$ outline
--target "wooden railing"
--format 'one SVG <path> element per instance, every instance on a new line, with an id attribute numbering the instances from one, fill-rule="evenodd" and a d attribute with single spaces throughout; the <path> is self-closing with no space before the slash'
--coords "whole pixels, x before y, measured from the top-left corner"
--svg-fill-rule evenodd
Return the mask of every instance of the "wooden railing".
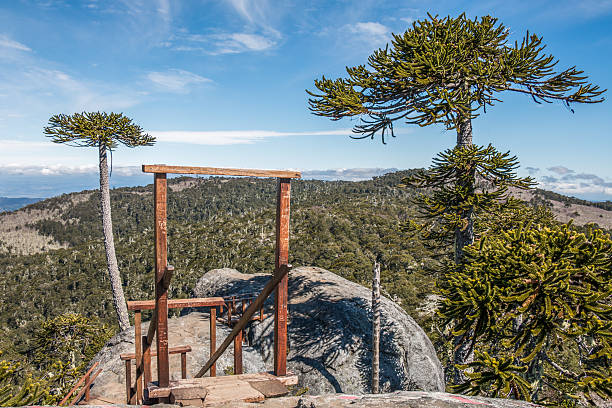
<path id="1" fill-rule="evenodd" d="M 92 366 L 81 378 L 73 387 L 64 398 L 60 401 L 59 406 L 65 406 L 66 403 L 77 389 L 83 384 L 82 388 L 72 400 L 69 405 L 76 405 L 84 395 L 84 401 L 89 401 L 89 393 L 91 385 L 95 379 L 101 372 L 101 368 L 92 375 L 93 370 L 99 365 L 99 361 L 92 365 Z"/>
<path id="2" fill-rule="evenodd" d="M 238 322 L 234 326 L 231 332 L 216 352 L 211 354 L 211 356 L 207 362 L 202 368 L 194 377 L 201 377 L 210 369 L 215 365 L 217 360 L 225 351 L 229 345 L 233 340 L 235 347 L 239 342 L 238 349 L 241 355 L 242 335 L 242 331 L 250 321 L 255 312 L 261 309 L 269 295 L 274 291 L 281 281 L 285 278 L 292 267 L 291 265 L 285 264 L 280 267 L 277 274 L 273 276 L 253 302 L 242 315 Z M 240 372 L 237 372 L 235 367 L 235 374 L 242 374 L 242 365 L 240 360 Z M 236 363 L 236 352 L 235 350 L 235 365 Z"/>
<path id="3" fill-rule="evenodd" d="M 144 389 L 151 381 L 151 356 L 157 356 L 157 352 L 151 350 L 156 331 L 155 300 L 138 300 L 136 301 L 128 301 L 128 310 L 134 311 L 135 333 L 135 353 L 133 354 L 136 365 L 135 387 L 131 385 L 131 380 L 128 376 L 128 365 L 131 378 L 131 359 L 126 361 L 126 400 L 128 404 L 142 403 L 144 399 Z M 207 298 L 173 299 L 168 300 L 168 308 L 205 307 L 210 307 L 210 350 L 211 356 L 216 350 L 216 307 L 223 307 L 225 303 L 222 297 Z M 142 310 L 153 310 L 153 314 L 149 323 L 148 331 L 146 336 L 142 336 L 141 315 Z M 188 346 L 191 352 L 189 345 L 168 349 L 169 354 L 182 353 L 181 368 L 183 379 L 186 375 L 186 357 L 182 351 Z M 164 285 L 168 282 L 175 268 L 169 265 L 166 270 Z M 215 366 L 211 370 L 211 376 L 217 375 Z"/>

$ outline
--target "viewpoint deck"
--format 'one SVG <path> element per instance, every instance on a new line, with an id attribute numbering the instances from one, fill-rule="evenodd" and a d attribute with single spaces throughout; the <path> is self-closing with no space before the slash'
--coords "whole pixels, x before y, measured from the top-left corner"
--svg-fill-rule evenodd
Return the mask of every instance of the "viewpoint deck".
<path id="1" fill-rule="evenodd" d="M 245 374 L 216 377 L 208 377 L 185 379 L 170 381 L 168 387 L 160 387 L 151 383 L 148 388 L 148 399 L 167 398 L 170 403 L 184 405 L 207 406 L 231 401 L 256 402 L 262 401 L 266 398 L 280 397 L 288 393 L 287 386 L 296 385 L 298 380 L 297 376 L 290 373 L 283 376 L 276 376 L 271 373 L 255 373 L 251 374 Z"/>

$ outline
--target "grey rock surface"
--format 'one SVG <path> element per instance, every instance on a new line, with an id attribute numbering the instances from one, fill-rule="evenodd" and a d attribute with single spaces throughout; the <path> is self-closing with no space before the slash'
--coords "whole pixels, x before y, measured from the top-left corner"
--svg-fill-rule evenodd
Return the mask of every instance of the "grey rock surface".
<path id="1" fill-rule="evenodd" d="M 227 408 L 247 408 L 251 407 L 272 408 L 354 408 L 385 408 L 389 407 L 400 408 L 456 408 L 477 407 L 488 408 L 492 407 L 499 408 L 533 408 L 541 406 L 523 401 L 466 396 L 437 392 L 407 391 L 399 391 L 394 393 L 359 395 L 334 394 L 328 395 L 293 397 L 288 397 L 268 399 L 261 403 L 250 403 L 238 402 L 220 405 Z"/>
<path id="2" fill-rule="evenodd" d="M 100 361 L 100 367 L 103 371 L 96 379 L 91 390 L 92 399 L 113 403 L 125 403 L 126 399 L 125 382 L 125 362 L 120 360 L 120 353 L 134 353 L 134 326 L 113 337 L 95 357 L 90 364 Z M 188 378 L 192 378 L 195 373 L 205 364 L 209 357 L 209 314 L 192 309 L 187 315 L 168 319 L 169 347 L 189 345 L 193 350 L 187 354 L 187 368 Z M 253 373 L 265 371 L 265 364 L 260 354 L 251 347 L 243 346 L 243 368 L 245 373 Z M 223 376 L 225 369 L 233 368 L 233 349 L 231 345 L 217 363 L 217 376 Z M 170 376 L 172 380 L 181 379 L 180 354 L 170 355 Z M 217 348 L 230 333 L 229 327 L 217 322 Z M 156 357 L 152 357 L 152 377 L 156 381 Z M 135 381 L 135 364 L 132 362 L 132 381 Z M 146 335 L 148 328 L 148 323 L 144 323 L 142 331 Z"/>
<path id="3" fill-rule="evenodd" d="M 289 338 L 288 369 L 299 376 L 299 387 L 307 387 L 309 394 L 343 393 L 364 394 L 370 392 L 371 354 L 371 295 L 370 290 L 323 269 L 314 267 L 301 267 L 292 270 L 289 276 L 289 315 L 288 334 Z M 443 370 L 430 341 L 414 320 L 400 307 L 389 299 L 381 297 L 381 309 L 380 382 L 382 391 L 409 390 L 444 391 Z M 197 282 L 194 295 L 198 297 L 219 296 L 260 291 L 271 276 L 260 274 L 243 274 L 235 270 L 226 268 L 213 270 L 207 273 Z M 250 343 L 262 354 L 268 370 L 273 369 L 273 319 L 271 315 L 262 322 L 252 322 L 247 332 Z M 273 295 L 266 304 L 268 315 L 272 310 Z"/>

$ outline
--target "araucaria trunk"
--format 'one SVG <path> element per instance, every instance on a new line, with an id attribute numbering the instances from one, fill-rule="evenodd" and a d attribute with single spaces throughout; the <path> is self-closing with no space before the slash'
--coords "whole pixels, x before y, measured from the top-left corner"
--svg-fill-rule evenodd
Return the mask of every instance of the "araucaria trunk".
<path id="1" fill-rule="evenodd" d="M 473 222 L 473 214 L 471 210 L 469 210 L 461 215 L 462 227 L 455 230 L 455 262 L 459 263 L 463 256 L 463 247 L 470 245 L 474 242 Z M 472 146 L 472 126 L 471 119 L 467 118 L 462 120 L 457 129 L 457 148 L 464 148 Z M 465 175 L 458 175 L 458 180 L 465 180 L 465 185 L 468 189 L 470 195 L 473 191 L 475 178 L 474 168 L 468 168 L 460 171 L 470 172 L 467 178 Z"/>
<path id="2" fill-rule="evenodd" d="M 128 329 L 130 327 L 127 309 L 115 252 L 112 224 L 110 199 L 108 166 L 106 149 L 106 145 L 100 144 L 99 149 L 100 183 L 100 199 L 104 241 L 107 261 L 107 268 L 111 285 L 114 306 L 117 313 L 119 325 L 121 331 Z"/>
<path id="3" fill-rule="evenodd" d="M 457 264 L 461 263 L 463 256 L 463 247 L 470 245 L 474 242 L 473 222 L 473 210 L 468 210 L 461 214 L 461 226 L 455 230 L 455 261 Z M 469 331 L 463 335 L 454 337 L 454 364 L 465 364 L 473 360 L 473 351 L 470 346 L 471 342 L 472 331 Z M 457 148 L 466 148 L 472 146 L 472 126 L 471 119 L 467 118 L 461 121 L 457 129 Z M 458 174 L 458 179 L 468 190 L 468 195 L 473 193 L 475 181 L 475 169 L 472 167 L 456 171 L 469 172 L 469 174 Z M 468 378 L 458 369 L 454 369 L 454 382 L 457 384 L 464 383 Z"/>

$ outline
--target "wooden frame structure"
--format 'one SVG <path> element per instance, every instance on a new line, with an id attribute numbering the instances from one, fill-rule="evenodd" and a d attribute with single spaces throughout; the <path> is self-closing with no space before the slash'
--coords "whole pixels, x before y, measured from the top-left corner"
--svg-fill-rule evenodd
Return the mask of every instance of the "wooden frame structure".
<path id="1" fill-rule="evenodd" d="M 286 362 L 287 352 L 287 322 L 288 272 L 290 268 L 288 264 L 290 208 L 290 183 L 292 178 L 301 178 L 300 172 L 290 171 L 177 166 L 158 165 L 142 165 L 142 172 L 154 174 L 154 222 L 155 290 L 154 311 L 147 336 L 143 336 L 144 348 L 151 345 L 154 333 L 156 332 L 158 387 L 168 387 L 169 382 L 168 311 L 169 303 L 180 301 L 169 301 L 167 291 L 174 268 L 168 264 L 167 243 L 167 174 L 190 174 L 259 177 L 277 177 L 275 270 L 273 277 L 266 287 L 245 313 L 221 347 L 213 353 L 211 347 L 211 357 L 203 369 L 195 377 L 200 377 L 209 369 L 213 369 L 216 360 L 232 341 L 240 337 L 242 328 L 271 292 L 275 290 L 274 315 L 275 320 L 274 343 L 274 376 L 287 376 Z M 133 306 L 133 310 L 146 308 L 144 304 Z M 137 367 L 141 360 L 136 356 Z"/>

